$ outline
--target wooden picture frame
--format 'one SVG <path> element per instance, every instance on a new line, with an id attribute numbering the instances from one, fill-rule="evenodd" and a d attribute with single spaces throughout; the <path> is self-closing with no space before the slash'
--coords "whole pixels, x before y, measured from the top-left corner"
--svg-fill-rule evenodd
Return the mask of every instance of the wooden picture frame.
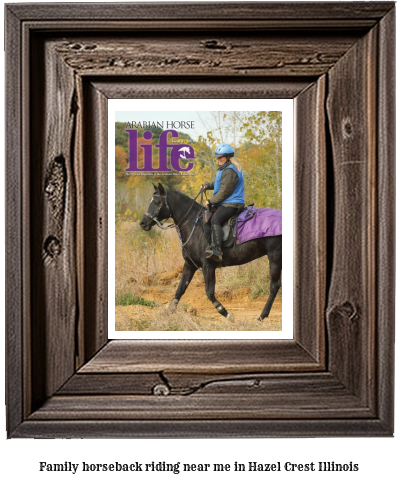
<path id="1" fill-rule="evenodd" d="M 392 2 L 280 3 L 243 3 L 131 4 L 10 4 L 6 6 L 6 153 L 7 425 L 9 437 L 42 438 L 348 436 L 391 436 L 393 432 L 394 306 L 394 185 L 395 161 L 394 66 L 395 8 Z M 294 98 L 295 104 L 294 340 L 189 340 L 107 341 L 107 255 L 106 116 L 107 98 Z"/>

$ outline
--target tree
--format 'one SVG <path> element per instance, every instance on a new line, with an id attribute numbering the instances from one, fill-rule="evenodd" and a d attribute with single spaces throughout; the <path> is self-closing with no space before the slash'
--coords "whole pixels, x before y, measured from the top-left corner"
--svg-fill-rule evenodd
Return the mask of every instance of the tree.
<path id="1" fill-rule="evenodd" d="M 116 144 L 115 149 L 115 171 L 116 179 L 118 180 L 122 179 L 125 175 L 125 171 L 128 166 L 128 158 L 127 151 L 121 146 Z"/>
<path id="2" fill-rule="evenodd" d="M 235 156 L 243 166 L 246 183 L 246 201 L 254 201 L 257 206 L 267 206 L 281 209 L 282 203 L 282 146 L 281 142 L 282 128 L 282 113 L 277 111 L 242 112 L 236 111 L 229 112 L 211 112 L 210 117 L 202 120 L 208 130 L 207 136 L 202 142 L 203 147 L 215 147 L 220 143 L 227 143 L 233 146 L 235 150 Z M 212 167 L 214 178 L 215 163 L 211 152 L 204 149 L 202 153 L 203 166 Z"/>

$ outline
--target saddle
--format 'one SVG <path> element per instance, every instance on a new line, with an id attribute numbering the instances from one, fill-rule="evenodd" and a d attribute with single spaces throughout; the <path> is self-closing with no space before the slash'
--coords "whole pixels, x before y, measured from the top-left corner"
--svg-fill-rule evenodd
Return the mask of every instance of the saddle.
<path id="1" fill-rule="evenodd" d="M 222 229 L 223 232 L 222 237 L 222 248 L 232 248 L 235 244 L 236 238 L 236 234 L 235 229 L 237 221 L 238 216 L 245 211 L 247 211 L 246 217 L 251 218 L 255 214 L 253 211 L 253 203 L 244 208 L 239 208 L 236 213 L 223 224 Z M 209 244 L 212 242 L 211 235 L 211 216 L 207 218 L 206 212 L 203 221 L 203 227 L 205 235 Z M 216 210 L 212 211 L 215 212 Z"/>

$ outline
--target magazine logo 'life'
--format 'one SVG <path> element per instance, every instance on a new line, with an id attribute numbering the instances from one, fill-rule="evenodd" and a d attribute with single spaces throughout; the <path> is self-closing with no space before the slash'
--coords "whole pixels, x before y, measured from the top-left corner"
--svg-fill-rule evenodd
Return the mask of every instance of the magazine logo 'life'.
<path id="1" fill-rule="evenodd" d="M 125 172 L 133 172 L 137 171 L 144 172 L 151 172 L 155 171 L 164 172 L 171 172 L 173 169 L 182 172 L 188 172 L 194 167 L 194 163 L 188 163 L 185 167 L 181 167 L 180 163 L 180 159 L 195 159 L 194 150 L 192 146 L 185 144 L 169 144 L 167 140 L 168 132 L 173 137 L 179 137 L 177 130 L 166 130 L 162 132 L 159 138 L 159 143 L 155 145 L 159 150 L 159 160 L 158 167 L 153 166 L 153 144 L 139 144 L 138 139 L 138 131 L 134 129 L 126 129 L 129 135 L 129 166 Z M 139 146 L 144 150 L 144 167 L 138 168 L 138 156 Z M 149 131 L 145 131 L 142 136 L 146 140 L 152 140 L 153 134 Z M 168 148 L 171 148 L 170 157 L 170 163 L 171 167 L 168 167 Z"/>

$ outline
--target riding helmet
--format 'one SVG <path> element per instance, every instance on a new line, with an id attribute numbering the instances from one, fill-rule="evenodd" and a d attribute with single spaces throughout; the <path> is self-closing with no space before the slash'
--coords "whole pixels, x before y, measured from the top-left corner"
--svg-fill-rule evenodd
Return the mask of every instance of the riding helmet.
<path id="1" fill-rule="evenodd" d="M 214 157 L 216 158 L 224 156 L 229 158 L 234 156 L 234 148 L 228 144 L 224 143 L 218 145 L 213 156 Z"/>

